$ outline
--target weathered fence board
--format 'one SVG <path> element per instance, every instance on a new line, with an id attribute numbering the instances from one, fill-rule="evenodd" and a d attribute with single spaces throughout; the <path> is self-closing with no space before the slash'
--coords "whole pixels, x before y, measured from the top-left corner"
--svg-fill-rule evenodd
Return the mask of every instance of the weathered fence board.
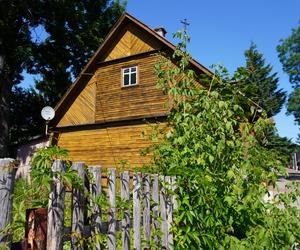
<path id="1" fill-rule="evenodd" d="M 77 171 L 78 176 L 81 180 L 82 181 L 81 186 L 77 188 L 73 188 L 72 210 L 72 234 L 71 241 L 72 249 L 75 250 L 83 250 L 84 248 L 83 244 L 79 244 L 80 239 L 83 237 L 84 227 L 84 209 L 85 197 L 84 193 L 85 181 L 85 176 L 84 163 L 80 162 L 75 162 L 72 166 L 73 170 Z"/>
<path id="2" fill-rule="evenodd" d="M 143 218 L 144 236 L 145 246 L 144 248 L 145 250 L 150 249 L 150 244 L 149 246 L 150 240 L 150 176 L 147 174 L 143 176 L 143 205 L 144 209 L 143 210 Z"/>
<path id="3" fill-rule="evenodd" d="M 160 191 L 160 212 L 161 222 L 162 240 L 162 249 L 167 249 L 168 243 L 168 233 L 167 214 L 167 208 L 166 206 L 167 202 L 167 198 L 165 184 L 165 179 L 166 178 L 162 177 L 160 179 L 161 186 Z"/>
<path id="4" fill-rule="evenodd" d="M 168 236 L 167 234 L 168 242 L 168 249 L 172 249 L 173 243 L 173 234 L 171 229 L 173 220 L 172 216 L 173 212 L 173 202 L 172 204 L 173 195 L 168 192 L 167 191 L 166 200 L 167 219 Z M 168 190 L 170 190 L 172 193 L 173 191 L 173 187 L 171 177 L 167 176 L 166 175 L 165 179 Z"/>
<path id="5" fill-rule="evenodd" d="M 108 249 L 111 250 L 115 250 L 116 248 L 116 170 L 112 168 L 111 167 L 108 171 L 108 189 L 109 203 L 110 207 L 108 213 Z"/>
<path id="6" fill-rule="evenodd" d="M 152 236 L 155 245 L 159 247 L 160 239 L 158 235 L 158 232 L 160 225 L 158 218 L 159 214 L 158 209 L 159 211 L 159 185 L 158 176 L 159 175 L 155 174 L 153 175 L 152 176 L 152 189 L 151 196 L 152 202 L 151 209 L 152 217 L 151 221 L 152 227 L 152 231 L 154 232 L 153 237 Z"/>
<path id="7" fill-rule="evenodd" d="M 122 221 L 122 249 L 125 250 L 129 250 L 130 248 L 130 218 L 129 209 L 130 208 L 126 207 L 123 212 L 124 214 Z M 130 195 L 129 184 L 130 178 L 129 173 L 130 172 L 126 171 L 125 172 L 121 174 L 121 198 L 124 203 L 124 204 L 129 205 Z"/>
<path id="8" fill-rule="evenodd" d="M 3 158 L 5 159 L 0 159 L 0 210 L 1 208 L 0 217 L 0 247 L 6 244 L 7 244 L 9 248 L 11 244 L 11 238 L 10 234 L 1 234 L 1 231 L 5 229 L 7 225 L 11 223 L 12 217 L 12 196 L 14 184 L 15 170 L 15 163 L 14 159 L 8 158 Z"/>
<path id="9" fill-rule="evenodd" d="M 97 250 L 101 250 L 101 246 L 100 243 L 98 239 L 98 235 L 100 234 L 102 226 L 102 213 L 101 208 L 98 203 L 97 205 L 96 199 L 101 195 L 102 191 L 102 187 L 101 168 L 98 166 L 92 166 L 94 167 L 89 167 L 89 170 L 92 175 L 93 179 L 93 180 L 90 181 L 90 190 L 92 198 L 90 203 L 91 207 L 92 218 L 91 219 L 91 235 L 94 237 L 95 241 L 95 246 Z"/>
<path id="10" fill-rule="evenodd" d="M 63 249 L 64 215 L 64 207 L 65 191 L 65 187 L 63 182 L 60 177 L 59 173 L 63 173 L 65 170 L 65 162 L 60 160 L 55 160 L 52 166 L 53 180 L 51 186 L 51 191 L 49 195 L 48 217 L 47 220 L 47 250 L 59 250 Z"/>
<path id="11" fill-rule="evenodd" d="M 141 174 L 139 173 L 135 173 L 133 179 L 133 222 L 134 242 L 134 249 L 138 250 L 141 249 Z"/>

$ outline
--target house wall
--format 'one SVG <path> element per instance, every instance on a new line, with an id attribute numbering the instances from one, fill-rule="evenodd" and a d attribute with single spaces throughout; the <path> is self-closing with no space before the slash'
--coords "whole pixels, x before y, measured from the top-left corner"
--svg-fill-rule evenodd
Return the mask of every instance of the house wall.
<path id="1" fill-rule="evenodd" d="M 151 126 L 147 124 L 138 124 L 132 125 L 119 126 L 91 129 L 82 129 L 75 131 L 63 132 L 58 135 L 58 146 L 68 149 L 70 152 L 70 160 L 75 161 L 83 161 L 89 165 L 100 165 L 104 167 L 118 167 L 120 161 L 125 161 L 129 163 L 131 167 L 140 166 L 150 161 L 150 156 L 146 157 L 140 155 L 140 151 L 153 143 L 148 138 L 148 136 L 143 137 L 141 132 L 145 131 L 147 135 L 151 134 Z"/>
<path id="2" fill-rule="evenodd" d="M 48 146 L 49 146 L 49 142 L 48 138 L 44 138 L 40 139 L 37 139 L 29 142 L 25 144 L 19 145 L 16 150 L 17 151 L 17 155 L 16 157 L 19 162 L 19 165 L 16 174 L 16 178 L 25 177 L 23 178 L 28 177 L 30 168 L 30 162 L 33 156 L 34 152 L 38 149 L 44 148 Z"/>
<path id="3" fill-rule="evenodd" d="M 98 122 L 136 118 L 140 118 L 152 116 L 158 116 L 167 113 L 166 105 L 168 100 L 167 95 L 164 95 L 162 90 L 156 87 L 157 79 L 154 69 L 155 64 L 159 58 L 158 55 L 146 55 L 139 58 L 113 63 L 99 68 L 96 73 L 97 84 L 96 97 L 96 106 L 95 121 Z M 123 67 L 133 66 L 138 65 L 138 84 L 135 86 L 123 87 L 121 86 L 122 78 L 122 73 L 121 71 Z"/>

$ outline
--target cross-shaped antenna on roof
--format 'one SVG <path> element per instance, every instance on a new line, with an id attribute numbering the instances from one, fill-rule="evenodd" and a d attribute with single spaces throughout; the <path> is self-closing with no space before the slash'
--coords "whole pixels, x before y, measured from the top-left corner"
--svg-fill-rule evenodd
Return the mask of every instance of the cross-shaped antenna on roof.
<path id="1" fill-rule="evenodd" d="M 183 20 L 179 21 L 183 24 L 184 27 L 183 32 L 183 38 L 185 45 L 185 46 L 184 50 L 186 51 L 187 42 L 188 38 L 187 33 L 187 26 L 191 24 L 189 23 L 188 23 L 186 18 L 182 21 Z"/>
<path id="2" fill-rule="evenodd" d="M 186 34 L 187 28 L 187 26 L 191 24 L 189 23 L 188 23 L 186 18 L 182 21 L 181 22 L 184 26 L 184 31 Z"/>

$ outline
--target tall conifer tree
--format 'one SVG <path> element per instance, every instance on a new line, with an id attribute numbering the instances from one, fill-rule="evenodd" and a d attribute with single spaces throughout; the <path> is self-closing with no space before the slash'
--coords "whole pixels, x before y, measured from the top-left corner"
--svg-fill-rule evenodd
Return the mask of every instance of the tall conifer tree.
<path id="1" fill-rule="evenodd" d="M 237 83 L 239 89 L 246 97 L 250 99 L 266 111 L 268 117 L 271 117 L 279 113 L 285 101 L 286 97 L 286 93 L 282 89 L 278 89 L 278 85 L 279 81 L 277 74 L 272 72 L 273 68 L 270 64 L 266 64 L 265 60 L 263 56 L 257 49 L 256 45 L 253 43 L 251 43 L 250 48 L 245 51 L 246 65 L 242 67 L 238 68 L 237 72 L 243 75 L 243 81 Z"/>

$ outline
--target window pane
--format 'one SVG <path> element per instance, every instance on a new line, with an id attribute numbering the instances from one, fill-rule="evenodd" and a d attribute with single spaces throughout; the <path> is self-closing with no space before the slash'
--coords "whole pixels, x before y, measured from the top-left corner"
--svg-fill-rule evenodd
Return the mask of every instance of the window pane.
<path id="1" fill-rule="evenodd" d="M 136 67 L 132 67 L 131 70 L 131 72 L 136 72 Z"/>
<path id="2" fill-rule="evenodd" d="M 124 73 L 129 73 L 129 68 L 125 68 L 127 69 L 124 69 Z"/>
<path id="3" fill-rule="evenodd" d="M 127 74 L 125 75 L 124 76 L 124 86 L 128 86 L 129 84 L 129 75 Z"/>
<path id="4" fill-rule="evenodd" d="M 137 84 L 136 83 L 136 73 L 132 73 L 134 74 L 131 74 L 131 85 Z"/>

